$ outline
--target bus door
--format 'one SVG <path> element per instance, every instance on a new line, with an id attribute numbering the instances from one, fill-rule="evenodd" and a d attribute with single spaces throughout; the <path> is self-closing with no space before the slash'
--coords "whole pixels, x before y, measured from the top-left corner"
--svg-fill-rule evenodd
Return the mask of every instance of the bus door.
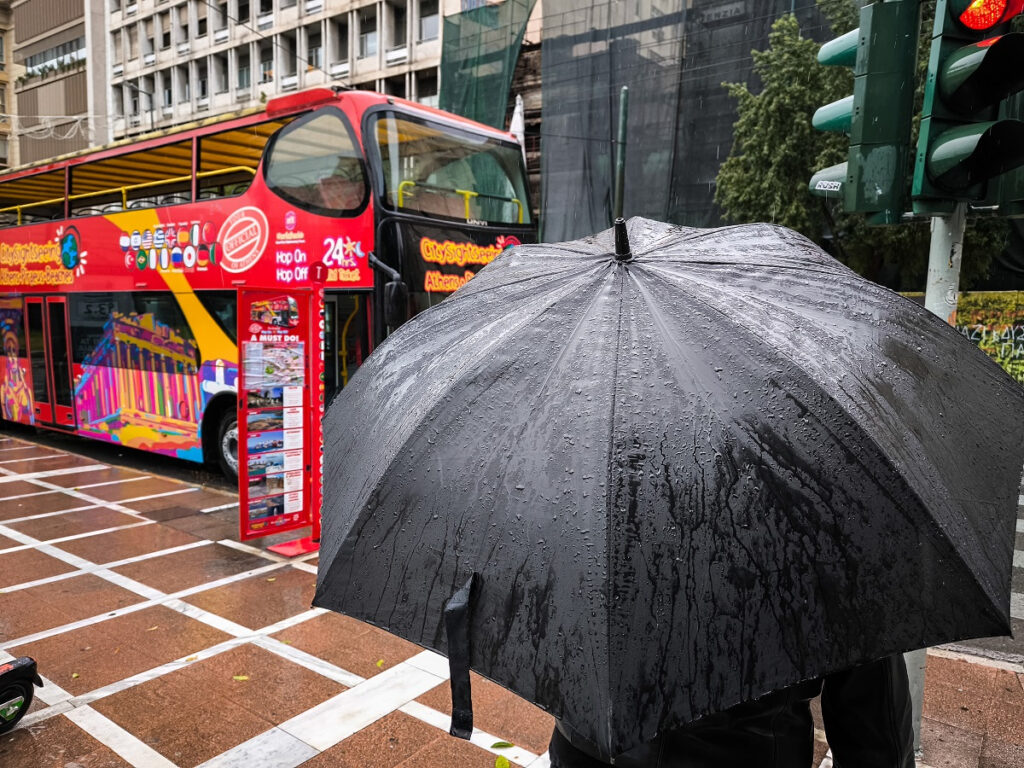
<path id="1" fill-rule="evenodd" d="M 348 382 L 354 372 L 369 354 L 369 294 L 345 292 L 325 292 L 325 337 L 324 344 L 325 400 L 329 404 L 335 396 Z"/>
<path id="2" fill-rule="evenodd" d="M 68 316 L 66 298 L 61 296 L 26 298 L 26 334 L 28 346 L 36 423 L 69 428 L 76 427 L 73 403 L 73 385 L 69 341 Z"/>

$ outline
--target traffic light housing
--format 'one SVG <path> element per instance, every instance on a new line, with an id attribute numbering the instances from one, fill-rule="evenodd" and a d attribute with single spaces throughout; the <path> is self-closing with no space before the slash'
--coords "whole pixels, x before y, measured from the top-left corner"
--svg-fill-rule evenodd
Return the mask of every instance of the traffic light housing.
<path id="1" fill-rule="evenodd" d="M 942 215 L 950 213 L 957 201 L 997 205 L 1003 192 L 1014 185 L 1012 179 L 998 178 L 1024 164 L 1024 121 L 1015 119 L 1005 101 L 1024 87 L 1024 34 L 1008 32 L 1010 21 L 1024 9 L 1024 0 L 937 0 L 912 188 L 915 214 Z"/>
<path id="2" fill-rule="evenodd" d="M 919 11 L 918 3 L 911 0 L 891 0 L 866 6 L 860 10 L 860 28 L 824 44 L 818 54 L 818 62 L 827 66 L 853 66 L 855 79 L 853 95 L 819 108 L 811 121 L 817 130 L 846 132 L 851 137 L 846 162 L 818 171 L 810 181 L 809 190 L 812 194 L 842 200 L 844 211 L 869 214 L 868 224 L 899 224 L 904 211 L 910 148 Z"/>

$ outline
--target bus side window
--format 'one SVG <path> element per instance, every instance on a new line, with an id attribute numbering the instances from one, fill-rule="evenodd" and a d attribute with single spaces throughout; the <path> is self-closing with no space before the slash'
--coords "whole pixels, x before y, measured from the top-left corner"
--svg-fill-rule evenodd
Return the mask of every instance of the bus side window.
<path id="1" fill-rule="evenodd" d="M 267 185 L 276 194 L 287 201 L 315 213 L 336 216 L 353 215 L 364 207 L 368 199 L 368 188 L 362 155 L 347 124 L 339 110 L 328 108 L 307 115 L 281 130 L 274 138 L 269 148 L 264 170 Z"/>
<path id="2" fill-rule="evenodd" d="M 240 195 L 248 189 L 255 175 L 267 143 L 272 135 L 290 122 L 293 118 L 289 117 L 201 137 L 199 141 L 199 170 L 197 178 L 199 200 Z"/>

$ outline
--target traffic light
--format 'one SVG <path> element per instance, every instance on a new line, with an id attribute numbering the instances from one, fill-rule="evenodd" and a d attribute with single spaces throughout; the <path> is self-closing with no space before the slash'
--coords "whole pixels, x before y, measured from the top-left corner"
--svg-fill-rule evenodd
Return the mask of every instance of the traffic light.
<path id="1" fill-rule="evenodd" d="M 1002 102 L 1024 87 L 1024 33 L 1007 33 L 1010 20 L 1024 9 L 1024 0 L 938 0 L 932 38 L 912 190 L 915 213 L 937 215 L 950 213 L 956 201 L 997 204 L 1002 180 L 1012 184 L 1013 179 L 997 180 L 1002 174 L 1024 165 L 1024 123 L 1011 114 L 1016 111 Z"/>
<path id="2" fill-rule="evenodd" d="M 817 130 L 846 132 L 851 137 L 846 162 L 818 171 L 812 178 L 808 188 L 812 194 L 842 200 L 845 212 L 869 213 L 868 224 L 898 224 L 903 215 L 910 150 L 910 133 L 913 114 L 914 80 L 919 13 L 918 3 L 911 0 L 891 0 L 866 6 L 860 10 L 860 28 L 824 44 L 818 54 L 818 62 L 827 66 L 853 66 L 855 74 L 853 95 L 819 108 L 811 120 Z"/>

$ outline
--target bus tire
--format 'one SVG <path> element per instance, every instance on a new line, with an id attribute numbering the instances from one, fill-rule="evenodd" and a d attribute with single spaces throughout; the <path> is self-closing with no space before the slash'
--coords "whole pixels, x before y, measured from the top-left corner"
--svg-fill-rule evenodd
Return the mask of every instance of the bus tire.
<path id="1" fill-rule="evenodd" d="M 214 450 L 220 470 L 229 481 L 236 482 L 238 478 L 238 424 L 237 415 L 234 411 L 226 410 L 218 421 Z"/>

